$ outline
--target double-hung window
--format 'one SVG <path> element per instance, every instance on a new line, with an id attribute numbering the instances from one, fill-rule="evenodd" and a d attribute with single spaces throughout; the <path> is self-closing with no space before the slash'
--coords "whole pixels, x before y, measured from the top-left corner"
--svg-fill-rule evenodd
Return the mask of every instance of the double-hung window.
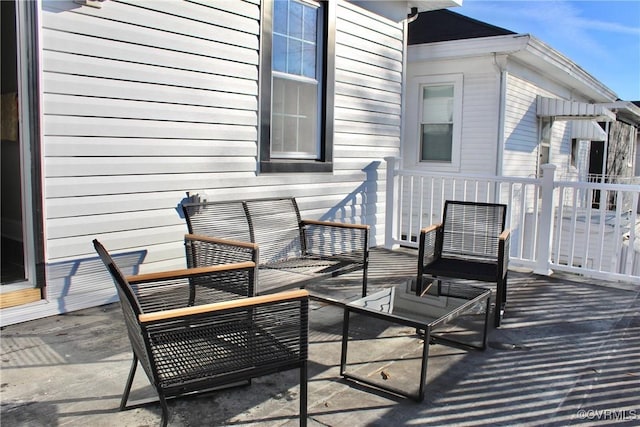
<path id="1" fill-rule="evenodd" d="M 263 13 L 261 78 L 260 172 L 285 172 L 330 171 L 332 156 L 332 97 L 326 95 L 333 92 L 330 54 L 333 37 L 329 37 L 330 4 L 305 0 L 264 0 Z"/>
<path id="2" fill-rule="evenodd" d="M 422 113 L 420 143 L 421 161 L 434 161 L 451 162 L 452 158 L 453 141 L 454 109 L 454 87 L 451 83 L 441 85 L 426 85 L 422 87 Z"/>
<path id="3" fill-rule="evenodd" d="M 415 113 L 408 113 L 406 117 L 406 142 L 405 161 L 421 168 L 427 168 L 431 171 L 454 172 L 459 171 L 461 155 L 462 109 L 463 74 L 444 74 L 442 75 L 428 75 L 416 76 L 409 80 L 407 95 L 407 105 L 414 105 Z"/>

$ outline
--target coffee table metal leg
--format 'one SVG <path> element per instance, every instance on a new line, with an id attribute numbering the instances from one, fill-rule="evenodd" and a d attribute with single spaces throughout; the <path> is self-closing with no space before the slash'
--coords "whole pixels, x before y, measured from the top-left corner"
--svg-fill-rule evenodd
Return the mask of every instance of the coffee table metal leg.
<path id="1" fill-rule="evenodd" d="M 427 372 L 429 351 L 430 343 L 429 345 L 431 334 L 431 327 L 427 327 L 425 331 L 422 356 L 421 370 L 420 383 L 417 398 L 414 399 L 421 403 L 424 399 L 425 390 L 426 386 Z"/>
<path id="2" fill-rule="evenodd" d="M 350 313 L 347 307 L 345 307 L 344 310 L 343 324 L 342 341 L 341 356 L 340 375 L 344 375 L 346 370 L 347 353 L 348 337 L 349 323 L 350 317 Z"/>

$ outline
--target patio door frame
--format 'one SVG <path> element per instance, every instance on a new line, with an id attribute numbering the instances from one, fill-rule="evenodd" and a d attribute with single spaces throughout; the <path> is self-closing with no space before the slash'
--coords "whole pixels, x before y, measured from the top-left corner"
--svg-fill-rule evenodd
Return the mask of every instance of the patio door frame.
<path id="1" fill-rule="evenodd" d="M 39 27 L 41 2 L 15 0 L 18 103 L 20 157 L 20 186 L 22 218 L 22 231 L 25 277 L 22 289 L 3 294 L 0 307 L 9 307 L 37 301 L 45 298 L 45 278 L 44 245 L 41 158 L 41 120 L 40 107 L 41 103 L 40 84 L 41 79 L 40 68 L 40 34 Z"/>

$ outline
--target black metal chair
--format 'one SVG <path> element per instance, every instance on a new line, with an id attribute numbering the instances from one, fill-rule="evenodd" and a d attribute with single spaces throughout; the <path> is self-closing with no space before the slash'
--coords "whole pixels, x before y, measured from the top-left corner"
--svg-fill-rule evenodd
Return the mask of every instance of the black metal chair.
<path id="1" fill-rule="evenodd" d="M 308 305 L 308 293 L 304 289 L 252 298 L 255 267 L 254 262 L 248 262 L 154 273 L 125 277 L 101 243 L 94 239 L 94 247 L 112 276 L 118 292 L 133 352 L 133 361 L 121 402 L 120 411 L 126 409 L 132 384 L 139 361 L 157 394 L 162 408 L 162 425 L 166 427 L 168 420 L 167 398 L 222 388 L 247 382 L 256 377 L 296 368 L 300 370 L 300 425 L 306 425 L 307 413 Z"/>
<path id="2" fill-rule="evenodd" d="M 423 229 L 420 234 L 417 285 L 416 292 L 420 293 L 424 282 L 424 276 L 457 278 L 496 283 L 496 300 L 494 318 L 494 325 L 498 327 L 505 309 L 507 294 L 507 279 L 509 255 L 510 230 L 505 229 L 507 206 L 503 204 L 457 201 L 446 200 L 444 205 L 443 222 Z"/>

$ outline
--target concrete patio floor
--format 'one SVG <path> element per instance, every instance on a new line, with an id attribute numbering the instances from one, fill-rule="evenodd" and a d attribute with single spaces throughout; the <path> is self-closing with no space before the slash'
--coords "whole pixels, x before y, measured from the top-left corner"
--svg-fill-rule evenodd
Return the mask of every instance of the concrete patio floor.
<path id="1" fill-rule="evenodd" d="M 309 426 L 460 426 L 489 425 L 493 426 L 640 425 L 640 304 L 638 287 L 576 279 L 571 276 L 550 278 L 513 270 L 509 275 L 508 307 L 502 327 L 489 329 L 489 347 L 484 351 L 465 350 L 433 343 L 430 348 L 426 398 L 420 403 L 341 379 L 339 372 L 342 325 L 342 308 L 313 301 L 310 316 L 309 380 Z M 160 405 L 152 403 L 121 412 L 117 410 L 132 358 L 119 303 L 4 327 L 1 332 L 0 400 L 2 426 L 154 426 L 160 422 Z M 171 426 L 289 426 L 298 425 L 298 374 L 296 370 L 254 380 L 252 385 L 169 401 Z M 419 376 L 421 341 L 410 328 L 384 324 L 354 317 L 354 356 L 381 359 L 386 379 L 382 379 L 380 363 L 361 363 L 357 368 L 360 374 L 412 388 Z M 414 271 L 415 254 L 410 251 L 390 253 L 376 249 L 371 256 L 370 289 L 400 283 Z M 345 295 L 358 293 L 358 276 L 333 278 L 329 283 Z M 146 399 L 154 396 L 142 371 L 138 370 L 131 399 Z"/>

